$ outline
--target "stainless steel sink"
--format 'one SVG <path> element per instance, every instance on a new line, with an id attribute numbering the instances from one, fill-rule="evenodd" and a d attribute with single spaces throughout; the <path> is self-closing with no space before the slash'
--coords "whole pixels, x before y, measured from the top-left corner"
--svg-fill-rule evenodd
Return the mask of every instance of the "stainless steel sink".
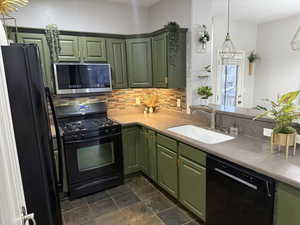
<path id="1" fill-rule="evenodd" d="M 236 138 L 226 135 L 220 133 L 205 129 L 192 125 L 183 125 L 185 126 L 180 126 L 167 129 L 167 130 L 178 134 L 207 144 L 217 144 L 235 139 Z"/>

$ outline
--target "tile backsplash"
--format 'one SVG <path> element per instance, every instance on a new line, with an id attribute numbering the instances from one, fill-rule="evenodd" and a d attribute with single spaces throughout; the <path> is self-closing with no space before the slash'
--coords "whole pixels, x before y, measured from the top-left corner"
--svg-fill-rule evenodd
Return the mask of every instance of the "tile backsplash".
<path id="1" fill-rule="evenodd" d="M 102 95 L 93 96 L 91 97 L 69 98 L 65 98 L 59 97 L 60 98 L 55 98 L 54 102 L 56 106 L 62 105 L 83 104 L 100 102 L 106 102 L 109 110 L 119 110 L 123 111 L 132 110 L 139 110 L 143 111 L 144 108 L 143 103 L 143 96 L 151 94 L 155 94 L 159 96 L 159 108 L 174 111 L 186 111 L 186 93 L 185 89 L 169 89 L 151 88 L 147 89 L 143 88 L 144 89 L 122 89 L 114 90 L 110 93 L 106 93 Z M 136 98 L 141 98 L 141 105 L 136 104 Z M 181 99 L 181 107 L 177 107 L 177 99 Z"/>

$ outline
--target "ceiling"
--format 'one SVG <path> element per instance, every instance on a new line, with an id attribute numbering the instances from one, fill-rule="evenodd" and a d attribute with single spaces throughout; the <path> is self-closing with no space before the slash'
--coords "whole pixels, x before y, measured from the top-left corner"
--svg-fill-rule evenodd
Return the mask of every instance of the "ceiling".
<path id="1" fill-rule="evenodd" d="M 162 0 L 108 0 L 106 1 L 120 3 L 125 3 L 138 6 L 149 7 Z"/>
<path id="2" fill-rule="evenodd" d="M 300 15 L 300 0 L 231 0 L 231 9 L 232 19 L 237 20 L 245 20 L 251 22 L 259 23 L 263 23 L 288 17 L 296 15 Z M 214 15 L 226 15 L 227 11 L 227 0 L 213 0 L 213 9 Z"/>

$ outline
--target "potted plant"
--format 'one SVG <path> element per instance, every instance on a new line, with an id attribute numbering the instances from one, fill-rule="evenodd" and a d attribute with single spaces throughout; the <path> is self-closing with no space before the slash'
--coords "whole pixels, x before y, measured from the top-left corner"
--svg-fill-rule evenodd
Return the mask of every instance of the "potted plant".
<path id="1" fill-rule="evenodd" d="M 201 52 L 205 52 L 207 43 L 210 41 L 210 36 L 207 30 L 207 29 L 206 25 L 201 25 L 200 28 L 199 37 L 200 35 L 199 40 L 200 44 L 201 42 Z"/>
<path id="2" fill-rule="evenodd" d="M 207 86 L 201 86 L 203 87 L 199 87 L 197 91 L 198 94 L 201 98 L 201 103 L 199 104 L 206 106 L 208 106 L 208 101 L 209 97 L 213 96 L 212 90 L 213 89 Z"/>
<path id="3" fill-rule="evenodd" d="M 295 92 L 290 92 L 281 96 L 276 102 L 266 99 L 264 99 L 272 105 L 270 109 L 260 106 L 256 107 L 264 111 L 264 112 L 255 117 L 254 120 L 266 116 L 268 116 L 274 119 L 276 124 L 272 134 L 271 145 L 273 152 L 273 145 L 286 146 L 288 151 L 288 146 L 295 146 L 296 142 L 296 138 L 297 132 L 292 126 L 292 124 L 296 119 L 300 118 L 300 114 L 299 107 L 294 104 L 294 102 L 299 95 L 300 91 L 293 91 Z"/>
<path id="4" fill-rule="evenodd" d="M 253 74 L 253 70 L 255 61 L 259 58 L 257 54 L 256 54 L 254 50 L 253 50 L 248 57 L 249 63 L 249 75 L 252 75 Z"/>

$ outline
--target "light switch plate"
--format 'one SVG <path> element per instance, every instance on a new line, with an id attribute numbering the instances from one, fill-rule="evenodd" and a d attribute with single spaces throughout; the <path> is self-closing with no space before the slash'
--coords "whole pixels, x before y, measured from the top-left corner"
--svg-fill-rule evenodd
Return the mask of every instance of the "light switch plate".
<path id="1" fill-rule="evenodd" d="M 177 99 L 177 107 L 180 108 L 181 106 L 181 99 Z"/>
<path id="2" fill-rule="evenodd" d="M 141 105 L 141 101 L 140 97 L 136 97 L 136 105 Z"/>

